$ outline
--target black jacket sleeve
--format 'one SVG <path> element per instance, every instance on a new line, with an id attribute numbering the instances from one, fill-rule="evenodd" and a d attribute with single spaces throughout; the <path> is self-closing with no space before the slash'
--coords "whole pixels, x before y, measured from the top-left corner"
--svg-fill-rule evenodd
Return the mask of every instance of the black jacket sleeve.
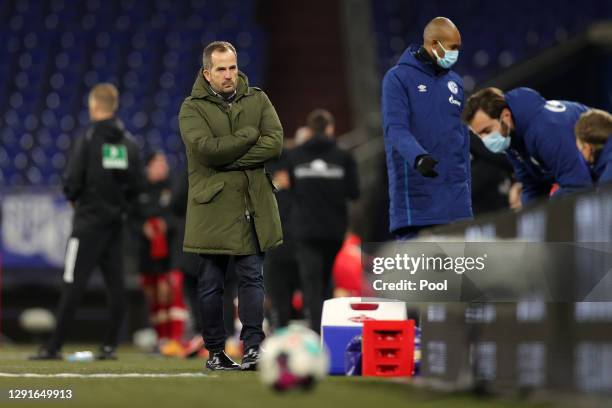
<path id="1" fill-rule="evenodd" d="M 143 163 L 138 150 L 134 149 L 135 151 L 132 156 L 133 156 L 133 161 L 130 165 L 130 178 L 129 183 L 127 187 L 126 197 L 130 203 L 136 201 L 140 194 L 142 194 L 146 189 L 146 178 Z"/>
<path id="2" fill-rule="evenodd" d="M 138 146 L 130 144 L 128 149 L 129 165 L 127 175 L 127 179 L 122 183 L 121 188 L 130 217 L 136 220 L 142 220 L 146 213 L 143 202 L 146 198 L 146 178 L 143 164 Z"/>
<path id="3" fill-rule="evenodd" d="M 87 155 L 87 136 L 83 135 L 76 140 L 71 152 L 67 165 L 63 174 L 63 190 L 65 195 L 68 200 L 73 202 L 77 200 L 82 193 L 86 183 Z"/>
<path id="4" fill-rule="evenodd" d="M 186 171 L 182 171 L 179 175 L 175 180 L 173 184 L 173 189 L 170 207 L 175 216 L 184 218 L 186 213 L 187 208 L 188 194 L 188 176 Z"/>
<path id="5" fill-rule="evenodd" d="M 346 155 L 346 163 L 345 167 L 346 169 L 347 195 L 350 200 L 354 200 L 358 199 L 360 195 L 359 180 L 358 172 L 356 163 L 354 159 L 351 154 L 347 152 Z"/>

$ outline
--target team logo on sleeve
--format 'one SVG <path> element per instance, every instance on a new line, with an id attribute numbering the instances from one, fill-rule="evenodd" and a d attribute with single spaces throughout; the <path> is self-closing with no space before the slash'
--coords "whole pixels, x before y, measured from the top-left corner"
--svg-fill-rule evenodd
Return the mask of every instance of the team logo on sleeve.
<path id="1" fill-rule="evenodd" d="M 560 101 L 554 100 L 548 100 L 544 106 L 544 108 L 552 112 L 559 113 L 563 112 L 566 110 L 566 106 L 562 103 Z"/>
<path id="2" fill-rule="evenodd" d="M 448 88 L 452 93 L 456 95 L 458 92 L 458 85 L 452 80 L 447 83 Z"/>
<path id="3" fill-rule="evenodd" d="M 103 144 L 102 149 L 102 167 L 105 169 L 119 169 L 124 170 L 128 168 L 128 158 L 127 149 L 125 145 Z"/>

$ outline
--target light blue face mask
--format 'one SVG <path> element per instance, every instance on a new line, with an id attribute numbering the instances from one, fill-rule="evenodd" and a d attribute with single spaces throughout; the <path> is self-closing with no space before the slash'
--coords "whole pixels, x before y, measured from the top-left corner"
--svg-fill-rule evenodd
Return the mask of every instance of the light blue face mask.
<path id="1" fill-rule="evenodd" d="M 509 148 L 511 140 L 510 135 L 504 137 L 500 131 L 495 131 L 490 133 L 482 139 L 484 144 L 487 149 L 494 153 L 502 153 Z M 500 123 L 504 124 L 503 123 L 500 116 Z"/>
<path id="2" fill-rule="evenodd" d="M 484 144 L 487 149 L 494 153 L 501 153 L 508 149 L 510 145 L 510 137 L 503 137 L 499 131 L 496 131 L 491 133 L 482 139 Z"/>
<path id="3" fill-rule="evenodd" d="M 435 49 L 431 48 L 433 52 L 436 57 L 438 65 L 444 69 L 448 69 L 456 63 L 458 59 L 459 55 L 459 50 L 446 50 L 443 46 L 439 40 L 438 43 L 444 52 L 445 53 L 444 58 L 440 58 L 437 53 Z"/>

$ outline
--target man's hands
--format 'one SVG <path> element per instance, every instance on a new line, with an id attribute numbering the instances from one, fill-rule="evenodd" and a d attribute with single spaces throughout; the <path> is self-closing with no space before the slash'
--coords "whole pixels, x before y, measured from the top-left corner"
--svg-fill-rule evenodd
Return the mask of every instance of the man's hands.
<path id="1" fill-rule="evenodd" d="M 289 189 L 290 187 L 290 178 L 289 174 L 287 170 L 279 170 L 273 173 L 273 183 L 278 190 Z"/>
<path id="2" fill-rule="evenodd" d="M 434 159 L 431 155 L 422 155 L 417 157 L 415 165 L 416 170 L 424 177 L 433 178 L 438 176 L 438 174 L 434 169 L 438 162 L 438 161 Z"/>

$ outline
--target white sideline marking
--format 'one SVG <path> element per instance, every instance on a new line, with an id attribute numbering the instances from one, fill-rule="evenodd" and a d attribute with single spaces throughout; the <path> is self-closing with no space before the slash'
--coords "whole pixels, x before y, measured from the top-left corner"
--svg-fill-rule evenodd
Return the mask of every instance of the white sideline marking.
<path id="1" fill-rule="evenodd" d="M 188 378 L 211 377 L 216 377 L 216 376 L 200 373 L 121 373 L 96 373 L 88 374 L 66 373 L 47 374 L 27 373 L 4 373 L 0 372 L 0 378 L 70 378 Z"/>

